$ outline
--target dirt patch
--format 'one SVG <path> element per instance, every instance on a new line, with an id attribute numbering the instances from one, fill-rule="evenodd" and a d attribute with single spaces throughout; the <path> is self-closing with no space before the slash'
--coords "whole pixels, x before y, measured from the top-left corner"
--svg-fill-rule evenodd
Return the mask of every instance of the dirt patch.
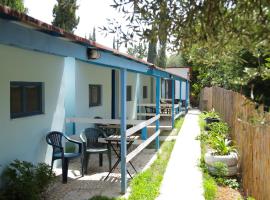
<path id="1" fill-rule="evenodd" d="M 242 195 L 241 194 L 238 190 L 234 190 L 234 189 L 228 187 L 218 186 L 217 196 L 216 200 L 235 200 L 242 199 Z"/>

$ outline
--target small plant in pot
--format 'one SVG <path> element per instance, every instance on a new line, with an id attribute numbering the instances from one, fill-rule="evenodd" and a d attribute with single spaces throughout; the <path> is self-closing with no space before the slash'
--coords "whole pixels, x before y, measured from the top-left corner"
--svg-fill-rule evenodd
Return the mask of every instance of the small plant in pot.
<path id="1" fill-rule="evenodd" d="M 236 152 L 236 148 L 235 147 L 231 145 L 231 141 L 221 136 L 214 136 L 209 143 L 211 150 L 206 153 L 205 156 L 205 161 L 210 172 L 210 173 L 215 174 L 215 169 L 216 171 L 215 164 L 217 162 L 224 163 L 227 167 L 228 168 L 228 172 L 226 176 L 232 176 L 237 174 L 238 170 L 238 156 Z"/>
<path id="2" fill-rule="evenodd" d="M 214 122 L 220 122 L 220 118 L 218 114 L 214 111 L 212 109 L 212 111 L 205 113 L 204 119 L 206 122 L 206 124 L 210 124 Z"/>

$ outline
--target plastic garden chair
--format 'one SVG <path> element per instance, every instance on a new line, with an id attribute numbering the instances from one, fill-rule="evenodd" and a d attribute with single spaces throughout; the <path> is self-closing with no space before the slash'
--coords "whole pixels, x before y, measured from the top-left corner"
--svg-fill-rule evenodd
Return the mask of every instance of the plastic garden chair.
<path id="1" fill-rule="evenodd" d="M 102 166 L 103 164 L 103 153 L 107 153 L 109 162 L 109 171 L 111 168 L 111 149 L 109 145 L 107 144 L 100 143 L 98 142 L 98 138 L 106 138 L 107 136 L 101 129 L 95 128 L 86 128 L 80 135 L 81 140 L 83 141 L 84 157 L 84 169 L 85 173 L 87 173 L 89 158 L 90 158 L 90 154 L 99 154 L 99 165 Z"/>
<path id="2" fill-rule="evenodd" d="M 47 134 L 46 139 L 47 143 L 52 146 L 53 150 L 52 154 L 51 169 L 52 171 L 54 161 L 58 159 L 61 159 L 62 161 L 62 175 L 63 183 L 67 183 L 67 177 L 69 160 L 81 157 L 81 173 L 83 177 L 84 175 L 83 164 L 83 160 L 82 143 L 78 141 L 73 140 L 66 136 L 62 133 L 57 131 L 52 131 Z M 63 139 L 64 139 L 72 143 L 74 143 L 78 145 L 79 146 L 78 151 L 79 152 L 70 153 L 66 153 L 64 152 Z"/>
<path id="3" fill-rule="evenodd" d="M 145 111 L 145 113 L 148 114 L 156 114 L 156 108 L 155 107 L 145 106 L 144 105 Z M 145 117 L 147 121 L 149 119 L 155 116 L 146 116 L 147 117 Z"/>

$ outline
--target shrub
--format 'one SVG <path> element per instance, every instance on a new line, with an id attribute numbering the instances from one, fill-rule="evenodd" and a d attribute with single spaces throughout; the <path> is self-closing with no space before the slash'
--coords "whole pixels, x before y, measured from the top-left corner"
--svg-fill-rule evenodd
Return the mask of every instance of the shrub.
<path id="1" fill-rule="evenodd" d="M 55 176 L 51 171 L 49 166 L 43 163 L 39 163 L 38 165 L 33 165 L 32 163 L 24 161 L 15 160 L 11 163 L 3 173 L 4 187 L 2 193 L 5 199 L 10 200 L 25 200 L 23 199 L 32 200 L 37 200 L 41 198 L 42 193 L 50 183 L 54 180 Z"/>
<path id="2" fill-rule="evenodd" d="M 210 118 L 220 119 L 220 117 L 218 113 L 213 110 L 212 111 L 206 112 L 203 113 L 202 116 L 203 119 Z"/>
<path id="3" fill-rule="evenodd" d="M 228 136 L 229 128 L 227 124 L 228 123 L 220 122 L 215 122 L 208 125 L 208 126 L 210 130 L 208 131 L 210 136 L 220 136 L 224 138 L 226 138 Z"/>
<path id="4" fill-rule="evenodd" d="M 214 150 L 214 154 L 217 155 L 228 155 L 232 152 L 235 152 L 236 151 L 235 147 L 230 145 L 231 141 L 228 140 L 222 137 L 216 136 L 218 137 L 213 137 L 209 143 L 210 147 Z"/>
<path id="5" fill-rule="evenodd" d="M 226 166 L 227 165 L 221 162 L 215 162 L 214 165 L 216 178 L 217 176 L 218 178 L 226 176 L 228 173 L 228 167 Z"/>

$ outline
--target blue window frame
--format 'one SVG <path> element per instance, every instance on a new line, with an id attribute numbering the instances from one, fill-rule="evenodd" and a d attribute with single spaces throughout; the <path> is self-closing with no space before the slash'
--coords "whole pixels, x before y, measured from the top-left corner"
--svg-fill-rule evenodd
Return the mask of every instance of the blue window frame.
<path id="1" fill-rule="evenodd" d="M 10 83 L 10 115 L 11 119 L 35 115 L 43 114 L 43 83 L 41 82 L 23 82 L 13 81 L 11 82 Z"/>

